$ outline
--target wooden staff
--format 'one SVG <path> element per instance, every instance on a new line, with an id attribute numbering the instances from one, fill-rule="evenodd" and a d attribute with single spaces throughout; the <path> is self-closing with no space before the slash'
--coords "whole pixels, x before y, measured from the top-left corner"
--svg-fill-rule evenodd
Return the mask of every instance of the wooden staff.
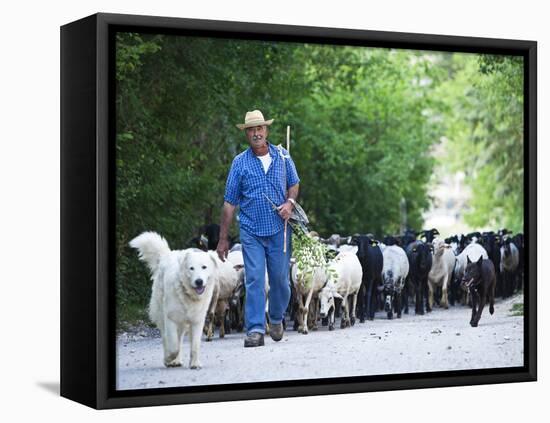
<path id="1" fill-rule="evenodd" d="M 287 126 L 287 150 L 289 154 L 290 151 L 290 126 Z"/>
<path id="2" fill-rule="evenodd" d="M 284 247 L 283 251 L 286 256 L 287 244 L 287 229 L 288 219 L 285 219 L 284 226 Z M 288 124 L 287 129 L 287 137 L 286 139 L 287 151 L 289 154 L 290 146 L 290 127 Z M 283 164 L 286 168 L 286 165 L 283 161 Z M 285 179 L 285 187 L 286 185 L 286 177 Z"/>

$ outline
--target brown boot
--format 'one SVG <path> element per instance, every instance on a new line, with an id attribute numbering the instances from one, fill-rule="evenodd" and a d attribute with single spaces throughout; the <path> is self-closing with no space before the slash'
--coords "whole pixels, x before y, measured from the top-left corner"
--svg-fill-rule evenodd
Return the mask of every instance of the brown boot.
<path id="1" fill-rule="evenodd" d="M 283 325 L 284 324 L 281 323 L 277 324 L 272 324 L 270 330 L 270 335 L 273 340 L 277 342 L 281 340 L 283 336 L 284 330 Z"/>
<path id="2" fill-rule="evenodd" d="M 253 347 L 264 346 L 264 335 L 261 333 L 257 332 L 253 332 L 249 334 L 245 337 L 244 343 L 244 347 Z"/>

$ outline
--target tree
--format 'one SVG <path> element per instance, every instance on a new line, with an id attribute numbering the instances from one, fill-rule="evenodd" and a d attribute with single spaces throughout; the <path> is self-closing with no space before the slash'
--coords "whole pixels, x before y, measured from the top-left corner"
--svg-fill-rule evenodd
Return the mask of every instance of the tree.
<path id="1" fill-rule="evenodd" d="M 472 190 L 470 209 L 465 216 L 467 223 L 474 227 L 507 228 L 517 232 L 523 231 L 524 178 L 523 83 L 523 61 L 521 57 L 506 56 L 464 55 L 454 54 L 450 69 L 454 77 L 445 84 L 439 94 L 447 103 L 445 120 L 447 135 L 451 142 L 449 158 L 451 168 L 465 170 L 467 177 L 467 182 Z"/>

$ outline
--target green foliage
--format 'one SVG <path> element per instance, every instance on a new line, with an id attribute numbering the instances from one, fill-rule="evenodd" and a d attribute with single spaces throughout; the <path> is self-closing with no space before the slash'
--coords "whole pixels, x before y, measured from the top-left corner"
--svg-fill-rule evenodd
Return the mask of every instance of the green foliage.
<path id="1" fill-rule="evenodd" d="M 524 304 L 522 303 L 518 303 L 514 304 L 510 310 L 510 311 L 512 314 L 512 316 L 523 316 L 524 314 Z"/>
<path id="2" fill-rule="evenodd" d="M 472 190 L 470 209 L 465 216 L 467 223 L 474 227 L 508 228 L 516 232 L 523 232 L 524 175 L 523 88 L 523 58 L 507 56 L 472 55 L 455 54 L 447 65 L 449 70 L 455 77 L 444 84 L 439 94 L 446 103 L 446 133 L 451 142 L 451 153 L 448 157 L 452 168 L 465 170 L 468 184 Z"/>
<path id="3" fill-rule="evenodd" d="M 397 232 L 400 226 L 399 205 L 402 198 L 406 200 L 408 211 L 408 225 L 418 227 L 422 224 L 421 213 L 430 204 L 425 194 L 433 163 L 429 153 L 430 146 L 437 141 L 437 126 L 425 116 L 430 111 L 431 101 L 428 95 L 431 83 L 429 69 L 423 57 L 404 52 L 337 47 L 331 48 L 323 47 L 322 62 L 312 61 L 307 64 L 306 73 L 312 78 L 307 82 L 313 92 L 301 99 L 299 109 L 302 117 L 296 126 L 300 135 L 293 153 L 302 177 L 301 199 L 311 217 L 313 228 L 322 233 L 374 233 L 378 235 Z"/>
<path id="4" fill-rule="evenodd" d="M 316 238 L 310 236 L 301 231 L 297 228 L 292 235 L 292 251 L 293 257 L 296 261 L 296 264 L 299 275 L 299 279 L 304 288 L 308 290 L 313 282 L 314 273 L 321 271 L 330 278 L 335 281 L 337 277 L 336 272 L 328 266 L 331 256 L 327 246 L 323 244 Z"/>
<path id="5" fill-rule="evenodd" d="M 173 248 L 185 248 L 202 225 L 218 221 L 221 209 L 226 176 L 233 157 L 247 146 L 245 137 L 233 124 L 242 121 L 245 111 L 260 107 L 267 116 L 283 117 L 295 85 L 285 79 L 294 72 L 290 57 L 296 45 L 193 37 L 155 36 L 129 33 L 117 35 L 117 78 L 116 201 L 117 309 L 148 302 L 150 283 L 144 264 L 138 262 L 136 253 L 128 247 L 128 242 L 144 230 L 153 230 L 162 234 Z"/>

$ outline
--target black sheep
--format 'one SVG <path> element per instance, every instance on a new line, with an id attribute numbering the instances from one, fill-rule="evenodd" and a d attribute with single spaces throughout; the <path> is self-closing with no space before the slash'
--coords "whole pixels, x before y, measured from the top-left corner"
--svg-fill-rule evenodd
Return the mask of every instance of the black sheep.
<path id="1" fill-rule="evenodd" d="M 410 288 L 414 288 L 415 294 L 415 312 L 420 315 L 424 314 L 424 301 L 427 302 L 428 290 L 428 274 L 431 269 L 432 263 L 432 256 L 429 245 L 419 240 L 417 240 L 407 245 L 405 250 L 409 261 L 409 273 L 407 279 L 407 283 Z M 408 289 L 406 289 L 404 301 L 405 309 L 405 313 L 408 313 Z M 427 312 L 432 311 L 428 304 L 426 304 Z"/>
<path id="2" fill-rule="evenodd" d="M 400 245 L 400 241 L 399 241 L 398 237 L 388 235 L 383 238 L 383 243 L 387 246 Z"/>
<path id="3" fill-rule="evenodd" d="M 432 229 L 420 231 L 421 237 L 425 238 L 426 243 L 432 243 L 433 239 L 438 235 L 440 235 L 439 231 L 435 228 L 432 228 Z"/>
<path id="4" fill-rule="evenodd" d="M 383 256 L 377 241 L 370 236 L 362 235 L 356 235 L 352 237 L 350 244 L 358 246 L 357 256 L 362 266 L 363 274 L 361 286 L 358 297 L 358 315 L 361 323 L 365 322 L 365 318 L 373 321 L 375 313 L 375 302 L 378 291 L 377 287 L 382 283 L 381 276 L 383 265 Z"/>

